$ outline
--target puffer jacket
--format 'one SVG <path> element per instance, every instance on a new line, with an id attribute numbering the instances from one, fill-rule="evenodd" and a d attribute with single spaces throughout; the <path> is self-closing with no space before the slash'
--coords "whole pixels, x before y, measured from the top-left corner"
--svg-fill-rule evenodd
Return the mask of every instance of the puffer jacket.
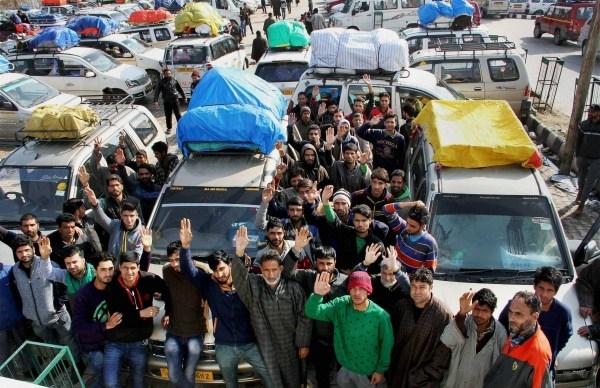
<path id="1" fill-rule="evenodd" d="M 118 266 L 118 260 L 120 253 L 131 252 L 135 252 L 138 258 L 141 258 L 143 248 L 141 241 L 141 230 L 142 224 L 139 218 L 132 229 L 128 230 L 123 227 L 120 219 L 112 219 L 108 217 L 100 206 L 98 206 L 92 210 L 91 215 L 97 224 L 98 223 L 109 235 L 109 239 L 107 251 L 112 254 L 117 258 L 117 262 L 114 266 Z"/>

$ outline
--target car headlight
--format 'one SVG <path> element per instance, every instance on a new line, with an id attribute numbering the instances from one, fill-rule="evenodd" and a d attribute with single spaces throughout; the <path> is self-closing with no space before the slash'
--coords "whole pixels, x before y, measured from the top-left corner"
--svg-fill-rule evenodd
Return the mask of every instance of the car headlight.
<path id="1" fill-rule="evenodd" d="M 125 83 L 128 88 L 132 88 L 134 87 L 139 86 L 139 82 L 136 80 L 125 80 Z"/>

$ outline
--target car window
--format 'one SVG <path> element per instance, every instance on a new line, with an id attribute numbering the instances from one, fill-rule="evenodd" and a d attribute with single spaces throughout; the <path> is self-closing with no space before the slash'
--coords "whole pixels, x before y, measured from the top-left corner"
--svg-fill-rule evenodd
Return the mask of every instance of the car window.
<path id="1" fill-rule="evenodd" d="M 553 15 L 554 11 L 554 8 L 556 8 L 552 6 L 547 9 L 549 10 L 547 10 L 545 15 L 548 16 Z"/>
<path id="2" fill-rule="evenodd" d="M 59 60 L 60 64 L 60 75 L 67 77 L 84 77 L 87 69 L 80 63 L 70 58 L 64 58 L 61 60 Z"/>
<path id="3" fill-rule="evenodd" d="M 143 114 L 140 114 L 130 121 L 130 125 L 134 131 L 138 136 L 145 146 L 151 143 L 158 133 L 158 130 L 150 118 Z"/>
<path id="4" fill-rule="evenodd" d="M 58 59 L 54 58 L 35 58 L 33 61 L 34 68 L 31 71 L 30 75 L 35 76 L 59 76 L 60 74 L 59 67 L 59 63 Z"/>
<path id="5" fill-rule="evenodd" d="M 357 2 L 354 8 L 355 11 L 360 12 L 365 12 L 369 10 L 370 9 L 370 5 L 368 2 L 364 1 L 360 2 L 361 1 Z"/>
<path id="6" fill-rule="evenodd" d="M 415 200 L 425 200 L 425 184 L 426 180 L 425 167 L 425 163 L 422 146 L 416 150 L 413 159 L 411 163 L 411 174 L 409 183 L 412 196 Z"/>
<path id="7" fill-rule="evenodd" d="M 532 3 L 536 3 L 536 4 L 541 2 L 541 0 L 528 0 Z"/>
<path id="8" fill-rule="evenodd" d="M 232 53 L 238 50 L 238 45 L 234 39 L 233 38 L 229 38 L 225 40 L 225 42 L 227 49 L 227 53 Z"/>
<path id="9" fill-rule="evenodd" d="M 479 61 L 468 60 L 470 61 L 462 61 L 442 62 L 439 64 L 440 68 L 440 78 L 449 84 L 460 83 L 468 83 L 481 82 L 481 77 Z"/>
<path id="10" fill-rule="evenodd" d="M 576 18 L 580 20 L 586 20 L 591 16 L 593 12 L 593 8 L 589 7 L 580 7 L 579 9 L 578 7 L 576 14 Z"/>
<path id="11" fill-rule="evenodd" d="M 212 54 L 213 60 L 217 59 L 223 56 L 227 53 L 227 49 L 224 42 L 223 41 L 219 41 L 212 44 L 211 47 Z"/>
<path id="12" fill-rule="evenodd" d="M 0 111 L 16 111 L 17 109 L 12 103 L 11 101 L 10 101 L 5 97 L 1 95 L 0 96 Z"/>
<path id="13" fill-rule="evenodd" d="M 156 39 L 156 41 L 167 41 L 171 39 L 171 35 L 168 29 L 166 28 L 159 28 L 154 30 L 154 34 Z"/>
<path id="14" fill-rule="evenodd" d="M 106 183 L 101 181 L 100 176 L 102 174 L 90 174 L 89 184 L 92 189 L 96 194 L 96 195 L 100 197 L 104 196 L 105 188 Z M 83 164 L 83 165 L 88 173 L 89 173 L 95 170 L 92 167 L 92 157 L 90 156 Z M 79 198 L 83 193 L 83 188 L 80 183 L 78 178 L 76 181 L 76 194 Z M 102 154 L 105 156 L 108 154 Z"/>
<path id="15" fill-rule="evenodd" d="M 296 62 L 274 63 L 267 63 L 258 64 L 255 75 L 263 79 L 268 82 L 297 82 L 309 65 L 305 62 Z"/>
<path id="16" fill-rule="evenodd" d="M 379 106 L 379 93 L 385 92 L 392 96 L 392 88 L 388 86 L 373 85 L 374 98 L 374 102 L 370 101 L 367 97 L 368 93 L 368 87 L 363 83 L 358 84 L 353 84 L 349 86 L 348 91 L 348 103 L 351 107 L 353 104 L 355 99 L 360 96 L 365 100 L 365 106 L 369 105 L 371 102 L 373 107 Z M 393 103 L 393 98 L 390 103 L 390 107 Z"/>
<path id="17" fill-rule="evenodd" d="M 341 93 L 342 88 L 341 85 L 323 85 L 319 87 L 319 96 L 315 96 L 317 100 L 325 101 L 330 100 L 334 101 L 335 103 L 339 105 Z M 313 98 L 312 93 L 312 86 L 308 86 L 305 90 L 305 92 L 309 101 Z"/>
<path id="18" fill-rule="evenodd" d="M 173 65 L 206 64 L 208 53 L 208 48 L 205 46 L 179 46 L 177 47 L 173 47 L 172 50 L 166 50 L 166 55 L 165 59 L 167 63 L 172 61 Z"/>
<path id="19" fill-rule="evenodd" d="M 417 8 L 424 4 L 424 0 L 401 0 L 402 9 L 403 8 Z"/>
<path id="20" fill-rule="evenodd" d="M 20 60 L 13 60 L 11 61 L 15 67 L 15 72 L 32 75 L 31 72 L 30 68 L 31 60 L 22 59 Z"/>
<path id="21" fill-rule="evenodd" d="M 376 10 L 380 10 L 397 9 L 398 7 L 398 0 L 376 0 L 374 3 L 374 9 Z"/>
<path id="22" fill-rule="evenodd" d="M 413 54 L 412 53 L 422 49 L 423 45 L 422 40 L 422 38 L 414 38 L 407 40 L 407 41 L 409 52 L 409 54 Z"/>
<path id="23" fill-rule="evenodd" d="M 30 108 L 34 106 L 45 102 L 59 95 L 59 92 L 55 89 L 41 82 L 34 78 L 28 77 L 24 77 L 2 85 L 0 88 L 4 94 L 8 96 L 15 101 L 21 106 L 25 108 Z"/>
<path id="24" fill-rule="evenodd" d="M 137 32 L 141 40 L 147 42 L 147 43 L 151 43 L 152 42 L 152 38 L 149 30 L 141 30 Z M 158 41 L 158 36 L 157 39 Z M 156 35 L 156 32 L 155 33 Z"/>
<path id="25" fill-rule="evenodd" d="M 501 59 L 488 59 L 488 67 L 492 81 L 497 82 L 514 81 L 519 79 L 519 72 L 517 66 L 515 62 L 512 58 L 503 58 Z"/>

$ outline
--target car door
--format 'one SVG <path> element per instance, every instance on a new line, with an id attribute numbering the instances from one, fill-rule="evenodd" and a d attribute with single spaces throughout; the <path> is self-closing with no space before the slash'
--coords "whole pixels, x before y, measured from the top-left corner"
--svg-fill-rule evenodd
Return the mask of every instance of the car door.
<path id="1" fill-rule="evenodd" d="M 351 25 L 356 27 L 361 30 L 373 30 L 373 7 L 370 0 L 362 0 L 356 2 L 354 8 L 352 12 L 352 18 Z"/>
<path id="2" fill-rule="evenodd" d="M 555 9 L 556 7 L 553 5 L 548 8 L 543 18 L 541 18 L 539 23 L 541 31 L 546 33 L 551 31 L 550 23 L 554 15 Z"/>
<path id="3" fill-rule="evenodd" d="M 15 132 L 24 127 L 25 121 L 24 115 L 19 111 L 17 105 L 7 97 L 0 93 L 0 139 L 13 140 L 15 139 Z"/>
<path id="4" fill-rule="evenodd" d="M 59 59 L 53 56 L 44 57 L 36 56 L 36 57 L 29 59 L 31 68 L 29 74 L 39 80 L 47 83 L 60 91 L 67 92 L 67 87 L 61 77 Z"/>
<path id="5" fill-rule="evenodd" d="M 171 31 L 167 28 L 163 28 L 155 28 L 153 32 L 154 36 L 154 41 L 153 46 L 158 48 L 162 48 L 166 47 L 171 40 L 173 40 L 173 35 Z M 148 42 L 151 43 L 152 45 L 152 42 Z"/>
<path id="6" fill-rule="evenodd" d="M 439 77 L 455 89 L 469 98 L 476 99 L 485 99 L 485 91 L 486 88 L 481 75 L 480 62 L 478 59 L 460 59 L 458 60 L 447 60 L 439 63 L 435 66 L 439 68 Z"/>
<path id="7" fill-rule="evenodd" d="M 395 18 L 392 17 L 398 13 L 398 0 L 374 0 L 373 24 L 374 28 L 391 28 L 395 27 Z"/>
<path id="8" fill-rule="evenodd" d="M 78 95 L 88 95 L 101 94 L 102 86 L 97 84 L 94 78 L 86 78 L 86 73 L 92 71 L 78 58 L 67 56 L 63 56 L 59 58 L 60 75 L 63 79 L 63 84 L 66 92 Z"/>
<path id="9" fill-rule="evenodd" d="M 518 58 L 503 57 L 497 58 L 489 58 L 482 61 L 489 75 L 490 82 L 485 89 L 485 98 L 490 99 L 507 100 L 513 109 L 516 111 L 520 110 L 521 100 L 528 98 L 525 95 L 525 89 L 529 87 L 529 82 L 524 65 Z M 520 62 L 521 66 L 516 62 Z"/>
<path id="10" fill-rule="evenodd" d="M 211 54 L 211 58 L 210 62 L 213 67 L 220 66 L 227 66 L 227 60 L 226 56 L 227 50 L 223 40 L 213 42 L 210 46 Z"/>

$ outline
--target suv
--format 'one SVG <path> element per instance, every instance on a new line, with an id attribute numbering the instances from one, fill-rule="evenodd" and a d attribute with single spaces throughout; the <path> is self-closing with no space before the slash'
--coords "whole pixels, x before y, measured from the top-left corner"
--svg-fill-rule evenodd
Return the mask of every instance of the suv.
<path id="1" fill-rule="evenodd" d="M 233 67 L 245 70 L 248 66 L 248 61 L 246 57 L 245 47 L 229 34 L 225 34 L 215 37 L 200 37 L 197 35 L 188 35 L 178 38 L 171 42 L 165 50 L 164 58 L 162 63 L 172 71 L 173 76 L 179 83 L 188 97 L 191 95 L 191 73 L 194 69 L 198 69 L 202 74 L 210 67 Z"/>
<path id="2" fill-rule="evenodd" d="M 430 73 L 417 69 L 410 69 L 397 72 L 370 72 L 371 81 L 374 93 L 374 101 L 373 106 L 377 106 L 380 93 L 387 92 L 391 96 L 390 107 L 398 114 L 403 103 L 408 99 L 417 99 L 424 105 L 431 99 L 446 99 L 450 100 L 463 99 L 462 95 L 458 93 Z M 320 92 L 320 100 L 334 100 L 346 114 L 351 112 L 354 100 L 360 96 L 366 99 L 368 92 L 367 86 L 361 79 L 365 72 L 345 69 L 317 68 L 309 68 L 300 79 L 291 100 L 296 104 L 299 92 L 305 92 L 310 102 L 312 98 L 312 88 L 318 85 Z"/>
<path id="3" fill-rule="evenodd" d="M 462 43 L 475 42 L 481 42 L 489 36 L 488 28 L 484 26 L 479 26 L 462 30 L 453 30 L 448 27 L 446 28 L 431 28 L 419 27 L 406 29 L 400 32 L 400 37 L 407 41 L 410 54 L 420 50 L 432 49 L 437 47 L 441 44 L 457 41 Z"/>
<path id="4" fill-rule="evenodd" d="M 510 4 L 509 0 L 477 0 L 480 6 L 482 18 L 486 18 L 491 16 L 502 15 L 507 15 L 509 11 Z"/>
<path id="5" fill-rule="evenodd" d="M 0 74 L 0 139 L 12 141 L 16 140 L 16 132 L 25 126 L 25 122 L 31 115 L 34 109 L 44 104 L 56 104 L 68 106 L 73 106 L 77 105 L 81 102 L 81 98 L 73 95 L 62 93 L 50 86 L 27 75 L 15 73 Z"/>
<path id="6" fill-rule="evenodd" d="M 562 45 L 567 40 L 577 41 L 581 30 L 586 20 L 590 19 L 593 13 L 594 5 L 594 1 L 588 2 L 559 2 L 550 6 L 544 15 L 536 18 L 535 25 L 533 33 L 534 37 L 539 39 L 545 33 L 553 34 L 553 42 L 557 45 Z"/>
<path id="7" fill-rule="evenodd" d="M 153 257 L 157 263 L 151 263 L 149 271 L 162 276 L 162 265 L 167 263 L 166 250 L 168 243 L 179 239 L 179 226 L 181 218 L 190 218 L 194 229 L 194 234 L 201 237 L 194 239 L 191 247 L 193 255 L 203 258 L 220 249 L 225 249 L 230 254 L 234 253 L 234 238 L 238 227 L 242 224 L 247 225 L 251 243 L 249 254 L 253 257 L 257 250 L 257 242 L 263 239 L 265 231 L 257 229 L 254 225 L 255 216 L 261 201 L 260 189 L 265 187 L 273 178 L 280 157 L 275 149 L 270 155 L 255 154 L 250 152 L 214 152 L 203 154 L 194 154 L 180 162 L 164 186 L 148 223 L 153 232 Z M 160 317 L 156 317 L 153 334 L 150 339 L 150 356 L 147 371 L 151 380 L 168 381 L 168 371 L 164 351 L 165 332 L 160 323 Z M 205 344 L 200 361 L 196 369 L 196 382 L 200 384 L 223 384 L 222 375 L 216 360 L 211 331 L 205 337 Z M 260 382 L 259 378 L 250 365 L 244 362 L 238 365 L 238 382 L 243 383 Z"/>
<path id="8" fill-rule="evenodd" d="M 121 33 L 126 34 L 136 34 L 139 38 L 141 40 L 155 48 L 166 48 L 170 42 L 176 38 L 174 31 L 174 23 L 160 23 L 149 25 L 130 26 L 122 30 Z"/>
<path id="9" fill-rule="evenodd" d="M 73 47 L 61 52 L 31 52 L 13 53 L 7 57 L 15 65 L 15 72 L 27 74 L 54 87 L 60 91 L 82 96 L 105 94 L 130 95 L 141 101 L 154 89 L 152 83 L 145 71 L 134 66 L 121 64 L 113 58 L 102 51 L 93 48 L 83 47 Z"/>
<path id="10" fill-rule="evenodd" d="M 414 53 L 410 59 L 411 67 L 428 71 L 454 88 L 465 96 L 472 99 L 507 100 L 515 112 L 519 113 L 523 101 L 529 99 L 530 91 L 530 81 L 524 59 L 524 53 L 516 49 L 513 42 L 488 41 L 483 43 L 473 44 L 444 44 L 433 50 L 427 50 Z"/>
<path id="11" fill-rule="evenodd" d="M 414 147 L 407 157 L 406 179 L 412 198 L 425 202 L 430 210 L 429 230 L 438 242 L 438 264 L 434 275 L 437 294 L 453 311 L 458 311 L 458 299 L 465 290 L 487 287 L 493 290 L 498 297 L 499 307 L 496 311 L 496 317 L 505 303 L 518 291 L 531 287 L 534 272 L 537 267 L 549 265 L 559 269 L 565 278 L 556 297 L 571 310 L 573 328 L 588 325 L 580 315 L 575 288 L 576 271 L 559 217 L 543 178 L 538 171 L 517 165 L 500 167 L 474 168 L 439 168 L 433 158 L 433 149 L 425 136 L 415 139 Z M 558 355 L 556 371 L 556 387 L 593 387 L 598 369 L 595 359 L 597 352 L 596 343 L 574 333 L 565 347 Z"/>
<path id="12" fill-rule="evenodd" d="M 31 140 L 9 153 L 0 163 L 0 225 L 17 231 L 21 214 L 31 212 L 37 215 L 40 221 L 40 228 L 46 232 L 54 229 L 56 216 L 62 212 L 62 203 L 69 198 L 81 196 L 81 188 L 78 179 L 78 170 L 83 165 L 90 172 L 95 139 L 101 138 L 103 146 L 102 150 L 104 155 L 111 155 L 119 145 L 119 138 L 122 132 L 125 136 L 125 154 L 128 159 L 133 159 L 137 150 L 145 149 L 151 164 L 156 162 L 151 146 L 158 141 L 165 141 L 164 131 L 149 110 L 142 106 L 124 103 L 107 104 L 85 100 L 98 114 L 102 122 L 87 136 L 79 140 Z M 105 182 L 91 181 L 90 184 L 97 194 L 104 193 Z M 12 257 L 8 246 L 0 243 L 0 254 L 4 257 Z"/>
<path id="13" fill-rule="evenodd" d="M 274 85 L 281 90 L 284 95 L 288 97 L 292 95 L 295 87 L 302 74 L 305 72 L 308 67 L 310 55 L 310 49 L 303 48 L 301 49 L 269 49 L 258 62 L 255 69 L 255 75 Z"/>
<path id="14" fill-rule="evenodd" d="M 527 0 L 526 13 L 533 15 L 543 15 L 549 8 L 552 4 L 556 3 L 556 0 Z"/>
<path id="15" fill-rule="evenodd" d="M 153 85 L 157 85 L 160 80 L 161 69 L 160 62 L 164 56 L 164 49 L 153 48 L 138 39 L 139 38 L 123 34 L 111 34 L 98 39 L 81 39 L 79 45 L 86 47 L 93 47 L 101 50 L 108 54 L 122 63 L 135 66 L 146 71 Z"/>

